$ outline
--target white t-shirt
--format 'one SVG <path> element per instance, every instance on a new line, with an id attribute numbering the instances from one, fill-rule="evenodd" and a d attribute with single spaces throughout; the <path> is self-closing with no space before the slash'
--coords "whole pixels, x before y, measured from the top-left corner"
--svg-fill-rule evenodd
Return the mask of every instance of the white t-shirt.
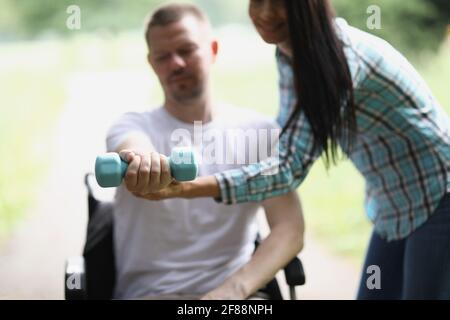
<path id="1" fill-rule="evenodd" d="M 202 198 L 190 200 L 180 199 L 172 199 L 160 201 L 152 201 L 136 198 L 123 185 L 117 188 L 114 213 L 114 239 L 117 274 L 115 293 L 115 298 L 126 299 L 171 294 L 203 294 L 218 286 L 227 278 L 249 260 L 254 250 L 254 241 L 258 231 L 255 217 L 260 204 L 251 203 L 229 206 L 220 204 L 209 198 Z M 179 145 L 173 138 L 181 132 L 192 135 L 191 142 L 185 140 L 182 144 L 193 148 L 198 155 L 204 155 L 206 147 L 211 155 L 211 141 L 222 140 L 224 153 L 230 160 L 230 151 L 234 158 L 248 152 L 248 147 L 239 146 L 230 149 L 231 139 L 227 140 L 228 136 L 235 134 L 234 129 L 253 129 L 259 132 L 272 130 L 277 127 L 275 122 L 255 112 L 229 106 L 221 106 L 214 120 L 195 130 L 198 138 L 194 139 L 194 126 L 180 121 L 169 114 L 165 108 L 159 108 L 145 113 L 125 113 L 110 129 L 107 136 L 107 151 L 113 151 L 122 143 L 125 136 L 133 131 L 146 135 L 151 141 L 157 151 L 169 156 L 172 148 Z M 205 159 L 199 166 L 199 175 L 210 175 L 220 171 L 241 167 L 242 163 L 212 164 Z M 200 131 L 203 136 L 205 143 L 199 143 L 198 135 Z"/>

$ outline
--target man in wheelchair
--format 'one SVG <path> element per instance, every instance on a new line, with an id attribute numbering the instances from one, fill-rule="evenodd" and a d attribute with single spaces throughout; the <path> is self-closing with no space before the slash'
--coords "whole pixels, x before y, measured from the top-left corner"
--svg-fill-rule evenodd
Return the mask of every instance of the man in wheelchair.
<path id="1" fill-rule="evenodd" d="M 115 262 L 115 281 L 113 299 L 245 299 L 254 297 L 273 298 L 261 295 L 262 289 L 299 253 L 303 246 L 303 217 L 298 197 L 295 192 L 262 202 L 227 206 L 206 198 L 189 200 L 177 199 L 154 201 L 148 194 L 163 188 L 172 182 L 167 158 L 159 154 L 170 154 L 172 147 L 180 145 L 190 146 L 202 159 L 199 164 L 199 175 L 208 175 L 247 164 L 253 145 L 234 144 L 237 133 L 257 132 L 255 144 L 272 146 L 270 139 L 262 139 L 261 131 L 269 135 L 277 125 L 259 114 L 213 101 L 212 97 L 209 71 L 218 54 L 218 43 L 213 38 L 208 18 L 196 6 L 185 4 L 170 4 L 158 8 L 149 18 L 145 35 L 149 51 L 147 60 L 158 77 L 164 93 L 164 103 L 162 107 L 143 113 L 125 113 L 110 129 L 106 138 L 108 152 L 118 152 L 129 164 L 123 183 L 117 190 L 113 210 L 113 238 Z M 255 240 L 258 234 L 256 212 L 263 207 L 271 232 L 255 250 Z"/>

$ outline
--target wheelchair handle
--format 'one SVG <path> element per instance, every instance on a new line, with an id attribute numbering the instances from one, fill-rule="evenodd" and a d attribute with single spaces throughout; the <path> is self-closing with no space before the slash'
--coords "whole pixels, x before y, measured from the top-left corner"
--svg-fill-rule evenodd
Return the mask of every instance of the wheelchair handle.
<path id="1" fill-rule="evenodd" d="M 120 185 L 124 177 L 128 167 L 128 163 L 121 159 L 118 153 L 106 153 L 106 154 L 98 156 L 95 163 L 95 175 L 98 183 L 102 188 L 116 187 Z M 190 181 L 196 179 L 198 172 L 198 166 L 193 150 L 186 148 L 174 148 L 171 154 L 168 158 L 172 177 L 178 181 Z"/>

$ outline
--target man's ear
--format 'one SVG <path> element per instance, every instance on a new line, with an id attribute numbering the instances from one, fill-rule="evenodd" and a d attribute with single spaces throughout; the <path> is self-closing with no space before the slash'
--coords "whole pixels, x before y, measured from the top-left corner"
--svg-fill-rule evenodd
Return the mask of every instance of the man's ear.
<path id="1" fill-rule="evenodd" d="M 211 47 L 213 55 L 214 60 L 215 60 L 218 54 L 219 49 L 219 45 L 217 40 L 213 40 L 211 43 Z"/>

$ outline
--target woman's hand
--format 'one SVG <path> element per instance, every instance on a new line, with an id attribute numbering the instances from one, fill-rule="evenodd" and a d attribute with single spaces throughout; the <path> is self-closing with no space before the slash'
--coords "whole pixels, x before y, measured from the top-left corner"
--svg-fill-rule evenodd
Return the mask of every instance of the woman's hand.
<path id="1" fill-rule="evenodd" d="M 130 150 L 123 150 L 118 153 L 122 159 L 128 163 L 128 168 L 124 178 L 124 180 L 126 187 L 131 193 L 141 196 L 158 192 L 168 187 L 172 183 L 173 179 L 170 172 L 170 166 L 167 157 L 156 152 L 152 152 L 147 154 L 138 154 Z"/>
<path id="2" fill-rule="evenodd" d="M 137 197 L 145 199 L 154 201 L 167 199 L 174 198 L 183 198 L 188 199 L 206 197 L 218 198 L 220 195 L 220 188 L 218 182 L 214 176 L 202 176 L 192 181 L 182 182 L 178 182 L 174 180 L 167 186 L 157 191 L 145 194 L 132 192 Z"/>
<path id="3" fill-rule="evenodd" d="M 186 182 L 181 182 L 173 181 L 173 182 L 163 189 L 160 190 L 156 192 L 145 194 L 141 194 L 133 192 L 132 192 L 135 196 L 140 198 L 149 200 L 156 201 L 173 198 L 185 198 L 188 196 L 183 192 L 185 188 L 183 187 L 188 183 Z"/>

